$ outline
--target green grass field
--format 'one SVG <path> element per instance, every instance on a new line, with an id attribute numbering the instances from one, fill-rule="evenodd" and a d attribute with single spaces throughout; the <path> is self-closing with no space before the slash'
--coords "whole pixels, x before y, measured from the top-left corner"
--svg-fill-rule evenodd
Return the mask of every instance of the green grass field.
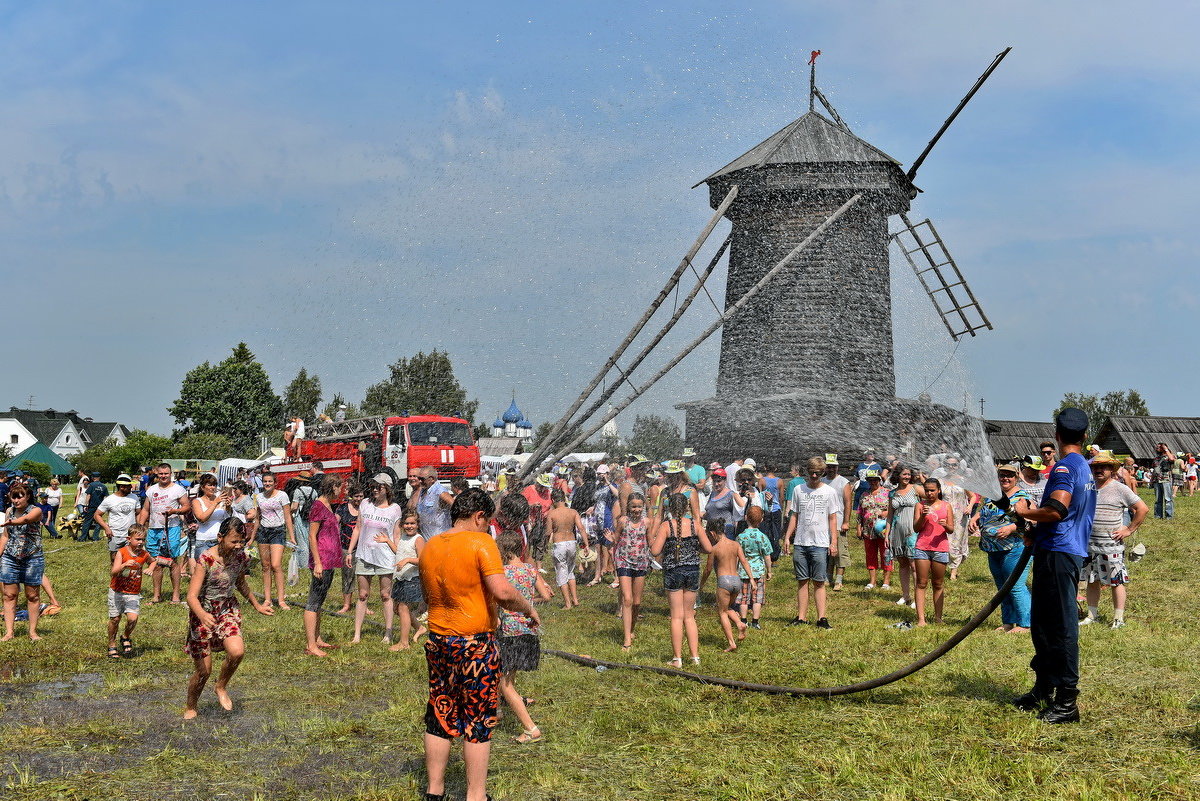
<path id="1" fill-rule="evenodd" d="M 828 701 L 758 695 L 621 670 L 597 672 L 546 656 L 541 671 L 523 676 L 517 686 L 540 702 L 531 710 L 547 736 L 539 745 L 517 746 L 511 739 L 520 729 L 510 715 L 502 722 L 493 747 L 490 790 L 497 799 L 848 799 L 1128 799 L 1200 797 L 1200 651 L 1192 570 L 1200 560 L 1196 538 L 1200 499 L 1181 499 L 1174 522 L 1150 521 L 1139 534 L 1150 554 L 1135 566 L 1125 629 L 1091 626 L 1082 630 L 1082 725 L 1048 727 L 1006 705 L 1030 684 L 1028 636 L 993 633 L 999 614 L 943 659 L 907 680 L 870 693 Z M 144 653 L 118 663 L 104 658 L 106 555 L 100 545 L 48 540 L 48 569 L 66 609 L 44 622 L 42 643 L 19 639 L 0 646 L 0 724 L 5 732 L 0 797 L 19 799 L 262 798 L 373 799 L 416 798 L 423 785 L 421 742 L 425 669 L 420 650 L 392 654 L 374 637 L 323 660 L 303 657 L 299 611 L 264 619 L 246 608 L 248 654 L 231 687 L 236 709 L 222 712 L 209 689 L 194 722 L 180 720 L 190 662 L 181 649 L 187 621 L 183 607 L 146 606 L 135 640 Z M 713 610 L 699 611 L 704 673 L 801 687 L 840 684 L 889 672 L 937 645 L 993 593 L 985 557 L 974 550 L 959 581 L 948 586 L 947 626 L 905 632 L 887 628 L 906 613 L 894 604 L 897 594 L 850 588 L 833 596 L 830 633 L 782 626 L 794 613 L 794 584 L 784 570 L 772 584 L 763 623 L 738 653 L 726 655 Z M 621 661 L 612 591 L 581 588 L 583 606 L 565 613 L 555 601 L 544 607 L 544 646 Z M 665 602 L 654 579 L 630 661 L 661 665 L 670 657 Z M 349 640 L 350 623 L 329 618 L 324 628 L 336 643 Z M 456 755 L 450 770 L 450 798 L 463 795 L 462 766 Z M 849 578 L 854 588 L 865 582 L 860 548 Z"/>

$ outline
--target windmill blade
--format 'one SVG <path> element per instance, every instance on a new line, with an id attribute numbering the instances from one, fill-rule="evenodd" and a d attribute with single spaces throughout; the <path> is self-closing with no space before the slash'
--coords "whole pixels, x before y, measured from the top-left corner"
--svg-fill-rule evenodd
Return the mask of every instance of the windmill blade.
<path id="1" fill-rule="evenodd" d="M 904 227 L 892 235 L 891 239 L 899 248 L 910 265 L 953 339 L 957 341 L 965 335 L 975 336 L 977 331 L 993 328 L 930 219 L 914 225 L 907 215 L 900 214 Z"/>
<path id="2" fill-rule="evenodd" d="M 993 61 L 950 115 L 914 162 L 907 173 L 908 181 L 913 181 L 916 173 L 930 152 L 948 128 L 967 104 L 973 97 L 1004 58 L 1012 50 L 1011 46 L 995 56 Z"/>

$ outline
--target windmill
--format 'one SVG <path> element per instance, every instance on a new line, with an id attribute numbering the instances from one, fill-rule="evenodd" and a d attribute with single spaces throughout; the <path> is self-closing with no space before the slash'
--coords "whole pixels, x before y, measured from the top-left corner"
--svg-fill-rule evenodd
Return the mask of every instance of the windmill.
<path id="1" fill-rule="evenodd" d="M 888 250 L 895 244 L 910 264 L 954 340 L 992 327 L 931 221 L 913 222 L 906 214 L 919 191 L 912 180 L 933 147 L 1008 52 L 999 53 L 906 173 L 892 157 L 855 135 L 815 82 L 816 51 L 812 52 L 808 112 L 698 183 L 707 185 L 714 214 L 641 319 L 526 462 L 529 473 L 549 454 L 570 452 L 641 395 L 713 333 L 722 330 L 716 397 L 677 405 L 686 412 L 686 438 L 705 460 L 753 453 L 783 464 L 801 454 L 846 452 L 866 444 L 886 448 L 911 440 L 910 433 L 935 419 L 962 438 L 984 441 L 978 419 L 925 401 L 896 398 Z M 631 376 L 685 312 L 723 256 L 729 254 L 725 309 L 709 327 L 644 383 L 635 384 Z M 623 368 L 618 362 L 689 269 L 697 283 L 654 337 Z M 692 263 L 714 229 L 725 218 L 732 227 L 702 273 Z M 633 393 L 597 421 L 590 420 L 623 384 Z M 602 382 L 606 386 L 584 411 L 579 410 Z M 891 219 L 899 218 L 900 228 L 892 233 Z"/>

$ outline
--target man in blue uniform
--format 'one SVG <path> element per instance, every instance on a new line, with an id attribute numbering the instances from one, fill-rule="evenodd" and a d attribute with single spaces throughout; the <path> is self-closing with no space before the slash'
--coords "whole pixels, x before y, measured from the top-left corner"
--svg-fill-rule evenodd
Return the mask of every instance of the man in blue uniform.
<path id="1" fill-rule="evenodd" d="M 1095 483 L 1089 466 L 1081 451 L 1088 426 L 1088 417 L 1081 409 L 1068 407 L 1055 416 L 1056 438 L 1062 458 L 1051 469 L 1040 506 L 1035 508 L 1022 501 L 1016 512 L 1034 526 L 1026 536 L 1026 544 L 1033 547 L 1031 635 L 1035 653 L 1030 664 L 1036 675 L 1033 689 L 1012 702 L 1020 709 L 1030 711 L 1044 707 L 1038 717 L 1049 724 L 1078 722 L 1078 617 L 1075 596 L 1096 507 Z"/>

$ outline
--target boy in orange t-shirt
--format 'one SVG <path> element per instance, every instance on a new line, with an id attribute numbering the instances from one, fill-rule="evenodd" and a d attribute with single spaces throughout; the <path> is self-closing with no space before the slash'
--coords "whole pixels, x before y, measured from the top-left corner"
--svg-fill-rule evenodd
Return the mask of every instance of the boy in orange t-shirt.
<path id="1" fill-rule="evenodd" d="M 118 549 L 114 555 L 108 597 L 108 658 L 119 659 L 122 654 L 128 658 L 134 654 L 131 635 L 136 625 L 140 608 L 140 597 L 143 568 L 148 564 L 146 572 L 153 573 L 155 561 L 145 549 L 146 531 L 144 526 L 136 524 L 131 526 L 128 532 L 126 545 Z M 121 652 L 115 647 L 121 615 L 125 615 L 125 629 L 121 641 Z"/>
<path id="2" fill-rule="evenodd" d="M 441 799 L 445 791 L 444 778 L 453 738 L 463 738 L 468 798 L 484 797 L 491 736 L 498 719 L 500 663 L 495 630 L 498 624 L 496 606 L 526 615 L 537 625 L 539 618 L 529 601 L 507 580 L 497 545 L 487 531 L 495 503 L 479 488 L 469 488 L 456 496 L 450 509 L 453 527 L 427 540 L 418 559 L 424 598 L 429 608 L 427 624 L 430 631 L 425 647 L 429 678 L 429 698 L 425 713 L 425 754 L 428 779 L 426 798 Z"/>

